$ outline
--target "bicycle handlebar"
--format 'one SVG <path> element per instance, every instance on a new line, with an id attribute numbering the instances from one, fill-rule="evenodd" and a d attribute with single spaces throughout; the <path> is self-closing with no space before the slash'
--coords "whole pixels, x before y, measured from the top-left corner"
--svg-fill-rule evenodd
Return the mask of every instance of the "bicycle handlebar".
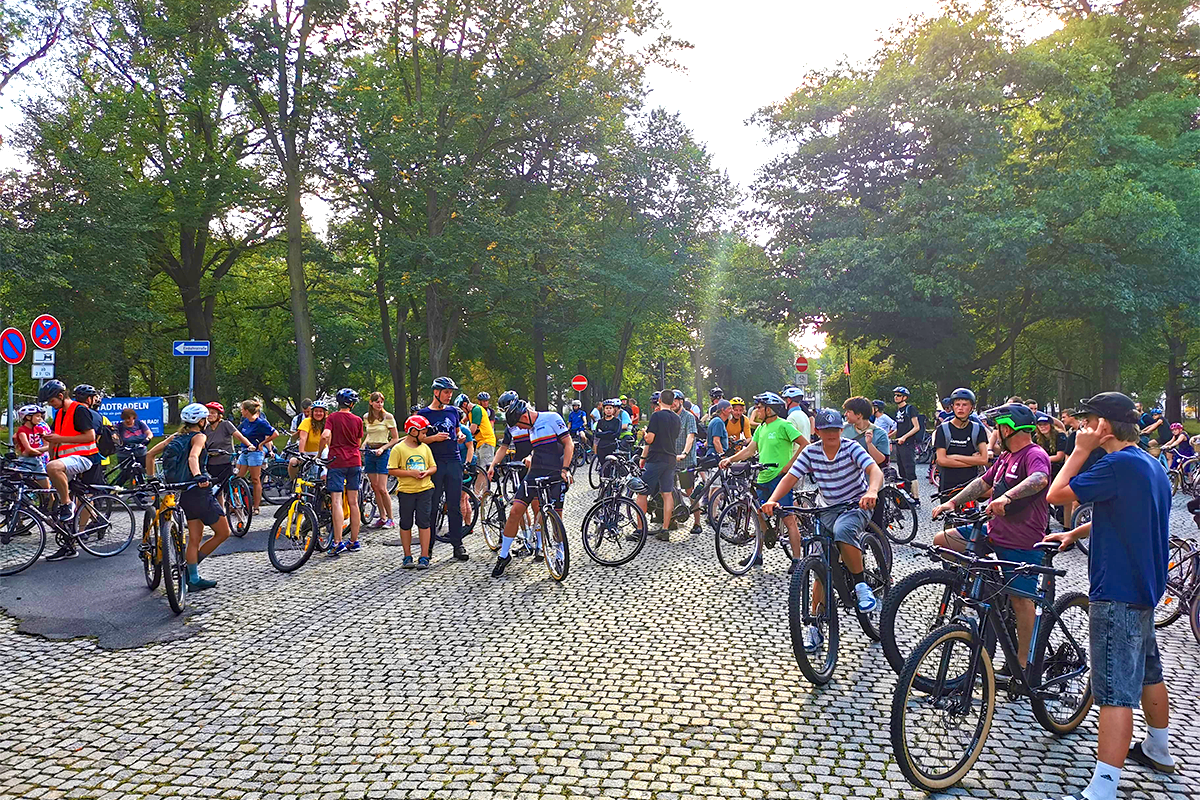
<path id="1" fill-rule="evenodd" d="M 997 568 L 1008 568 L 1018 575 L 1037 574 L 1064 577 L 1068 574 L 1066 570 L 1021 562 L 1009 561 L 988 557 L 982 557 L 939 546 L 930 546 L 926 549 L 931 556 L 959 564 L 971 572 L 991 571 Z M 1051 543 L 1040 543 L 1034 546 L 1040 549 L 1047 549 L 1043 545 L 1055 546 L 1057 553 L 1057 547 Z"/>
<path id="2" fill-rule="evenodd" d="M 787 514 L 807 514 L 814 515 L 827 512 L 836 511 L 841 511 L 861 508 L 858 501 L 846 501 L 848 502 L 812 507 L 791 506 L 787 507 L 779 506 L 775 509 L 775 515 L 780 516 Z"/>

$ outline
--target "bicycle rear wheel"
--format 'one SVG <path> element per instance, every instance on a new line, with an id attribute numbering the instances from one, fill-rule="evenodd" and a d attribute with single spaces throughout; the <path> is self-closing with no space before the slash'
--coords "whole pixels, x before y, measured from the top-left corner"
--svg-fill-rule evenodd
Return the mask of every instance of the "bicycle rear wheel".
<path id="1" fill-rule="evenodd" d="M 588 481 L 591 489 L 600 489 L 600 480 L 604 462 L 601 458 L 593 458 L 588 465 Z"/>
<path id="2" fill-rule="evenodd" d="M 507 513 L 503 502 L 499 496 L 493 496 L 488 497 L 483 507 L 481 523 L 481 528 L 484 540 L 490 549 L 496 551 L 501 547 L 502 537 L 507 518 Z"/>
<path id="3" fill-rule="evenodd" d="M 821 557 L 815 555 L 806 557 L 792 574 L 789 584 L 788 608 L 789 628 L 794 657 L 803 674 L 814 685 L 823 686 L 831 680 L 836 666 L 839 634 L 835 595 L 830 586 L 828 567 Z M 814 591 L 819 599 L 815 611 L 813 607 Z"/>
<path id="4" fill-rule="evenodd" d="M 595 562 L 608 566 L 619 566 L 627 563 L 637 556 L 647 541 L 647 525 L 645 516 L 635 502 L 623 497 L 610 497 L 597 501 L 587 512 L 581 526 L 581 532 L 584 549 Z"/>
<path id="5" fill-rule="evenodd" d="M 289 502 L 293 494 L 293 482 L 288 473 L 288 465 L 285 461 L 281 463 L 273 463 L 263 468 L 261 472 L 262 488 L 262 498 L 264 502 L 274 505 L 281 505 Z"/>
<path id="6" fill-rule="evenodd" d="M 1045 729 L 1055 735 L 1062 735 L 1074 731 L 1086 716 L 1093 703 L 1088 660 L 1090 635 L 1088 596 L 1077 592 L 1063 595 L 1055 602 L 1052 614 L 1042 616 L 1042 626 L 1034 652 L 1042 657 L 1041 673 L 1032 676 L 1031 680 L 1045 691 L 1052 691 L 1055 696 L 1049 699 L 1033 699 L 1031 703 L 1034 716 Z"/>
<path id="7" fill-rule="evenodd" d="M 880 641 L 880 621 L 882 604 L 885 600 L 891 586 L 890 561 L 887 557 L 882 538 L 879 534 L 868 531 L 862 539 L 863 575 L 864 581 L 876 596 L 878 602 L 875 611 L 867 614 L 856 611 L 857 618 L 865 634 L 873 641 Z"/>
<path id="8" fill-rule="evenodd" d="M 1168 476 L 1171 488 L 1171 493 L 1173 497 L 1179 490 L 1182 483 L 1182 476 L 1180 471 L 1176 469 L 1168 470 Z"/>
<path id="9" fill-rule="evenodd" d="M 961 579 L 956 571 L 934 567 L 909 574 L 895 584 L 884 600 L 879 622 L 882 648 L 889 664 L 898 675 L 903 671 L 906 661 L 918 643 L 932 631 L 945 625 L 958 613 L 962 605 L 959 595 Z M 928 684 L 918 686 L 923 691 L 928 691 Z"/>
<path id="10" fill-rule="evenodd" d="M 142 563 L 144 576 L 148 589 L 152 591 L 156 589 L 161 581 L 163 569 L 160 541 L 155 524 L 155 514 L 153 510 L 147 509 L 143 515 L 142 536 L 139 546 L 139 558 Z"/>
<path id="11" fill-rule="evenodd" d="M 74 522 L 75 538 L 83 549 L 97 557 L 111 557 L 123 552 L 133 539 L 136 523 L 133 512 L 125 502 L 114 495 L 100 494 L 89 496 L 85 495 L 78 498 Z"/>
<path id="12" fill-rule="evenodd" d="M 722 567 L 732 575 L 738 576 L 746 574 L 761 557 L 762 547 L 761 523 L 755 510 L 749 500 L 742 500 L 726 507 L 719 517 L 715 535 L 716 554 Z"/>
<path id="13" fill-rule="evenodd" d="M 1200 645 L 1200 591 L 1193 595 L 1190 607 L 1189 619 L 1194 638 Z"/>
<path id="14" fill-rule="evenodd" d="M 46 530 L 42 522 L 28 510 L 14 505 L 4 519 L 0 520 L 0 576 L 9 576 L 19 573 L 36 562 L 44 549 L 46 541 Z"/>
<path id="15" fill-rule="evenodd" d="M 913 541 L 919 529 L 917 509 L 899 489 L 893 486 L 884 486 L 879 492 L 877 502 L 884 504 L 883 515 L 883 533 L 895 544 L 907 544 Z"/>
<path id="16" fill-rule="evenodd" d="M 555 509 L 549 509 L 540 514 L 541 520 L 542 539 L 541 546 L 544 562 L 551 577 L 556 581 L 561 582 L 567 578 L 569 570 L 569 547 L 564 524 Z"/>
<path id="17" fill-rule="evenodd" d="M 918 645 L 907 661 L 894 690 L 890 723 L 890 736 L 897 765 L 911 784 L 928 792 L 938 791 L 954 786 L 969 771 L 982 753 L 995 711 L 995 681 L 991 663 L 985 652 L 980 654 L 976 673 L 971 680 L 963 680 L 977 645 L 969 629 L 956 624 L 933 631 Z M 917 675 L 944 676 L 958 676 L 948 684 L 936 680 L 926 689 L 920 689 L 916 680 Z"/>
<path id="18" fill-rule="evenodd" d="M 365 526 L 374 523 L 380 513 L 373 488 L 368 475 L 364 473 L 358 494 L 360 511 L 361 524 Z"/>
<path id="19" fill-rule="evenodd" d="M 285 514 L 276 517 L 268 538 L 268 557 L 273 566 L 278 570 L 286 573 L 296 570 L 308 560 L 314 550 L 320 526 L 312 509 L 299 501 L 294 501 L 294 506 Z"/>
<path id="20" fill-rule="evenodd" d="M 175 614 L 181 614 L 186 607 L 187 590 L 187 572 L 185 558 L 185 543 L 186 528 L 181 514 L 173 511 L 160 520 L 159 536 L 162 553 L 162 567 L 166 592 L 169 604 Z"/>
<path id="21" fill-rule="evenodd" d="M 252 490 L 249 484 L 245 479 L 236 476 L 231 478 L 226 487 L 227 495 L 225 499 L 226 511 L 232 533 L 239 538 L 244 537 L 249 531 L 253 515 L 253 501 Z"/>

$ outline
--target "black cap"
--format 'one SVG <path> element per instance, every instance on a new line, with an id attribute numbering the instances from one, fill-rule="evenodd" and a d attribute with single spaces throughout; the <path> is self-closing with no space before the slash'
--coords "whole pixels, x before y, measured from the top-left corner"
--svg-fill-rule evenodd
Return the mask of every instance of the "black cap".
<path id="1" fill-rule="evenodd" d="M 1139 419 L 1133 400 L 1121 392 L 1102 392 L 1089 399 L 1080 400 L 1076 413 L 1080 415 L 1091 414 L 1116 422 L 1137 423 Z"/>

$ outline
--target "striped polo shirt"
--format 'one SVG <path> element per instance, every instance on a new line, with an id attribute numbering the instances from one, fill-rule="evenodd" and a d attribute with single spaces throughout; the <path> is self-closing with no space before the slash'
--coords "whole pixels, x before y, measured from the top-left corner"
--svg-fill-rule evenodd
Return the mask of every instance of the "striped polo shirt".
<path id="1" fill-rule="evenodd" d="M 816 485 L 825 503 L 830 505 L 858 501 L 868 488 L 865 470 L 874 463 L 867 451 L 855 441 L 842 439 L 837 453 L 832 460 L 826 457 L 823 444 L 819 441 L 809 445 L 798 455 L 789 473 L 798 478 L 806 474 L 812 474 Z"/>

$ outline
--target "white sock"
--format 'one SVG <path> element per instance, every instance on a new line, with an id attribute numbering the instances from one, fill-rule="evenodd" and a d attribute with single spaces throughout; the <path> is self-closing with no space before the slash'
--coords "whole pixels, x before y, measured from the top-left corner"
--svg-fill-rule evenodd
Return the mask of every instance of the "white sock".
<path id="1" fill-rule="evenodd" d="M 1174 758 L 1169 754 L 1168 741 L 1169 727 L 1155 728 L 1148 725 L 1146 736 L 1142 742 L 1142 748 L 1144 753 L 1155 761 L 1165 765 L 1174 766 Z"/>
<path id="2" fill-rule="evenodd" d="M 1097 760 L 1096 767 L 1091 781 L 1082 794 L 1089 800 L 1114 800 L 1117 796 L 1117 787 L 1120 777 L 1121 769 Z"/>
<path id="3" fill-rule="evenodd" d="M 502 558 L 508 557 L 510 553 L 511 548 L 515 541 L 515 537 L 506 537 L 502 536 L 502 543 L 500 548 L 499 555 Z"/>

